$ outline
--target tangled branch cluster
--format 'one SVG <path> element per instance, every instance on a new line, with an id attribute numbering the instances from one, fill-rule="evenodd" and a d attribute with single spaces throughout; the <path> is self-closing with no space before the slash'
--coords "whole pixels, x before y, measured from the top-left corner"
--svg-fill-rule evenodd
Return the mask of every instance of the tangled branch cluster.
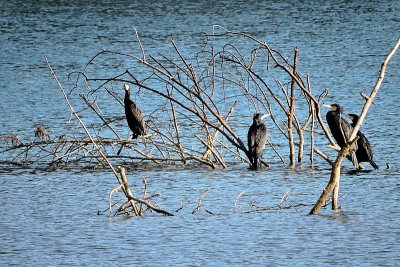
<path id="1" fill-rule="evenodd" d="M 124 164 L 147 162 L 165 163 L 194 161 L 214 168 L 221 165 L 225 169 L 229 163 L 236 161 L 249 163 L 249 152 L 243 139 L 251 122 L 252 115 L 257 112 L 270 113 L 274 127 L 287 140 L 290 147 L 290 165 L 294 167 L 294 145 L 298 146 L 297 161 L 302 163 L 305 146 L 309 147 L 311 163 L 316 152 L 330 162 L 328 158 L 314 146 L 314 129 L 318 121 L 329 141 L 335 145 L 321 118 L 319 111 L 319 102 L 324 94 L 318 98 L 312 94 L 309 77 L 301 74 L 296 66 L 297 51 L 291 65 L 288 59 L 267 44 L 246 33 L 234 32 L 215 26 L 212 33 L 205 35 L 205 44 L 202 50 L 188 60 L 175 43 L 171 42 L 173 50 L 172 56 L 166 56 L 162 54 L 152 55 L 146 53 L 137 33 L 137 43 L 140 50 L 139 55 L 124 53 L 117 51 L 101 51 L 88 62 L 82 71 L 71 73 L 69 77 L 75 81 L 66 98 L 75 107 L 79 107 L 79 111 L 75 111 L 84 121 L 93 138 L 89 140 L 80 126 L 77 131 L 62 137 L 44 136 L 40 135 L 41 140 L 13 143 L 0 151 L 4 163 L 32 167 L 42 166 L 56 168 L 68 167 L 72 165 L 97 167 L 108 166 L 103 158 L 99 156 L 93 142 L 97 144 L 109 160 L 115 163 Z M 123 84 L 128 84 L 137 89 L 135 99 L 145 117 L 148 135 L 139 140 L 127 140 L 128 128 L 123 116 L 123 102 L 121 97 Z M 309 145 L 305 143 L 304 130 L 310 132 Z M 281 155 L 270 143 L 276 154 L 284 161 L 286 157 Z M 297 134 L 296 138 L 292 132 L 292 124 Z M 113 62 L 119 62 L 117 66 L 112 66 Z M 107 75 L 111 68 L 113 74 Z"/>
<path id="2" fill-rule="evenodd" d="M 166 215 L 174 215 L 149 202 L 155 196 L 148 196 L 144 188 L 143 198 L 135 197 L 129 189 L 124 167 L 113 168 L 114 164 L 125 165 L 152 162 L 156 164 L 194 161 L 215 168 L 219 166 L 226 169 L 230 163 L 235 161 L 248 163 L 251 156 L 243 139 L 251 122 L 249 118 L 256 112 L 271 114 L 274 129 L 283 137 L 279 139 L 287 142 L 288 152 L 284 157 L 269 143 L 281 160 L 289 159 L 290 167 L 295 166 L 296 162 L 303 162 L 305 147 L 309 152 L 309 161 L 314 162 L 314 151 L 333 166 L 330 182 L 317 203 L 310 213 L 317 214 L 334 187 L 333 208 L 337 207 L 341 161 L 347 153 L 351 143 L 344 147 L 334 163 L 315 146 L 315 128 L 319 126 L 332 147 L 339 151 L 322 119 L 320 112 L 320 101 L 328 92 L 323 92 L 317 97 L 311 89 L 310 77 L 299 72 L 298 49 L 294 49 L 294 55 L 291 61 L 266 43 L 246 33 L 234 32 L 215 25 L 211 34 L 206 34 L 204 48 L 196 54 L 189 57 L 180 50 L 174 41 L 171 42 L 173 50 L 168 56 L 158 53 L 154 55 L 146 53 L 138 34 L 136 34 L 139 51 L 138 55 L 115 51 L 101 51 L 88 62 L 82 71 L 70 73 L 70 77 L 74 82 L 68 94 L 46 58 L 47 64 L 61 91 L 70 110 L 70 125 L 76 121 L 77 127 L 62 136 L 55 136 L 41 126 L 35 130 L 35 139 L 26 142 L 14 134 L 0 136 L 0 165 L 3 169 L 17 167 L 49 170 L 76 166 L 80 168 L 111 168 L 120 186 L 110 193 L 110 213 L 112 208 L 111 195 L 122 189 L 126 202 L 118 208 L 116 214 L 130 212 L 142 217 L 145 210 L 149 210 Z M 127 140 L 128 128 L 123 115 L 123 102 L 121 96 L 123 84 L 127 84 L 136 89 L 136 104 L 145 116 L 147 135 L 136 140 Z M 353 134 L 353 139 L 383 79 L 386 65 L 400 45 L 400 39 L 383 64 L 378 82 L 367 100 Z M 202 201 L 208 190 L 201 194 L 193 213 L 202 209 L 211 214 Z M 253 203 L 249 206 L 251 211 L 282 209 L 283 200 L 274 208 L 263 208 Z M 296 209 L 295 205 L 290 204 L 287 208 Z"/>

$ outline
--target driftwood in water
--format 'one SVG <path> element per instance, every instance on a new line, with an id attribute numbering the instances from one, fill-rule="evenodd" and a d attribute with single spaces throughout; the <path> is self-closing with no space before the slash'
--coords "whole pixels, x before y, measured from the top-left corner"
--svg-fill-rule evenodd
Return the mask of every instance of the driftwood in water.
<path id="1" fill-rule="evenodd" d="M 45 140 L 34 140 L 0 148 L 0 162 L 5 164 L 9 163 L 35 167 L 48 164 L 50 168 L 61 168 L 76 165 L 80 167 L 91 164 L 95 169 L 110 166 L 98 150 L 105 155 L 114 165 L 125 165 L 133 160 L 138 164 L 145 161 L 157 164 L 181 162 L 185 164 L 192 161 L 214 168 L 218 167 L 227 168 L 232 161 L 239 161 L 249 164 L 247 146 L 244 140 L 254 112 L 271 113 L 271 119 L 266 122 L 269 129 L 274 127 L 280 136 L 275 135 L 268 143 L 273 148 L 273 152 L 264 153 L 264 165 L 268 166 L 268 161 L 275 152 L 283 162 L 286 157 L 294 165 L 294 146 L 298 146 L 298 161 L 303 161 L 303 146 L 309 147 L 328 162 L 332 164 L 322 149 L 316 147 L 315 140 L 319 135 L 314 135 L 314 120 L 318 121 L 331 144 L 335 144 L 321 117 L 319 103 L 324 94 L 318 97 L 312 94 L 309 76 L 301 74 L 295 49 L 293 65 L 279 52 L 249 34 L 229 31 L 219 26 L 214 26 L 211 34 L 205 35 L 206 44 L 203 49 L 194 55 L 184 55 L 173 41 L 170 56 L 146 54 L 138 33 L 136 35 L 139 46 L 138 55 L 115 51 L 101 51 L 88 62 L 82 71 L 71 73 L 70 78 L 75 82 L 65 95 L 73 117 L 82 114 L 91 124 L 85 129 L 78 120 L 78 128 L 72 131 L 67 131 L 64 138 L 56 137 L 49 132 Z M 132 96 L 144 115 L 149 134 L 135 140 L 126 140 L 130 132 L 124 117 L 122 95 L 123 84 L 131 84 Z M 290 150 L 287 156 L 273 146 L 274 140 L 289 139 Z M 118 58 L 130 63 L 130 66 L 112 67 L 108 62 Z M 311 125 L 312 145 L 307 144 L 302 133 Z M 109 65 L 116 74 L 107 76 L 107 68 L 103 72 L 92 69 Z M 306 109 L 294 108 L 294 88 L 299 88 L 300 97 L 296 96 L 296 104 Z M 293 127 L 297 132 L 297 137 L 292 135 Z M 76 104 L 70 103 L 73 98 Z M 74 122 L 71 118 L 69 125 Z M 88 132 L 92 138 L 88 138 Z"/>
<path id="2" fill-rule="evenodd" d="M 144 216 L 144 210 L 142 206 L 143 204 L 148 210 L 168 216 L 173 216 L 173 214 L 169 212 L 155 206 L 149 201 L 149 198 L 145 199 L 136 197 L 132 193 L 128 183 L 128 180 L 126 176 L 126 172 L 124 167 L 118 166 L 119 172 L 121 176 L 120 183 L 120 187 L 123 191 L 127 200 L 124 204 L 119 207 L 116 214 L 122 213 L 124 212 L 128 212 L 128 207 L 131 207 L 132 212 L 137 216 Z M 115 193 L 119 190 L 113 190 L 112 193 Z M 144 190 L 144 196 L 148 193 Z M 110 208 L 111 206 L 111 198 L 110 201 Z M 110 212 L 111 214 L 111 207 Z M 140 207 L 137 206 L 140 205 Z"/>
<path id="3" fill-rule="evenodd" d="M 344 158 L 348 153 L 352 144 L 357 141 L 357 133 L 360 128 L 363 121 L 367 113 L 370 106 L 373 102 L 374 98 L 378 92 L 384 78 L 386 69 L 388 63 L 391 59 L 400 46 L 400 38 L 395 45 L 382 63 L 378 79 L 368 98 L 367 98 L 358 121 L 354 128 L 350 138 L 348 142 L 339 153 L 332 169 L 330 180 L 328 184 L 324 190 L 316 203 L 312 209 L 311 208 L 310 214 L 319 214 L 321 208 L 324 204 L 329 196 L 333 190 L 332 207 L 333 210 L 340 208 L 338 204 L 338 198 L 340 179 L 340 173 L 341 163 Z"/>
<path id="4" fill-rule="evenodd" d="M 144 205 L 157 212 L 157 208 L 143 200 L 132 195 L 120 169 L 116 170 L 113 166 L 135 163 L 139 164 L 146 161 L 156 164 L 195 161 L 206 166 L 227 168 L 232 160 L 249 164 L 247 145 L 243 140 L 255 112 L 270 113 L 272 122 L 266 122 L 269 128 L 273 127 L 280 136 L 275 136 L 274 140 L 289 140 L 289 153 L 282 157 L 281 152 L 272 145 L 273 141 L 267 140 L 280 159 L 289 158 L 290 165 L 294 166 L 295 145 L 298 147 L 298 162 L 303 161 L 303 147 L 310 147 L 310 161 L 314 163 L 314 152 L 333 166 L 331 180 L 312 214 L 318 213 L 327 196 L 336 187 L 334 196 L 338 195 L 341 155 L 333 163 L 315 141 L 320 137 L 327 139 L 332 147 L 335 143 L 322 118 L 320 111 L 320 102 L 327 92 L 322 92 L 318 97 L 311 88 L 310 76 L 301 74 L 296 49 L 293 64 L 279 52 L 250 34 L 230 31 L 215 25 L 211 34 L 205 34 L 205 47 L 195 55 L 184 55 L 173 40 L 171 56 L 146 54 L 138 33 L 136 35 L 139 51 L 137 55 L 116 51 L 102 51 L 92 57 L 82 71 L 69 74 L 76 81 L 67 93 L 47 60 L 47 64 L 61 91 L 70 110 L 69 128 L 64 136 L 58 137 L 43 127 L 38 127 L 35 132 L 36 139 L 27 141 L 14 135 L 0 136 L 0 165 L 5 166 L 59 168 L 76 164 L 80 167 L 110 168 L 116 177 L 128 200 L 124 205 L 131 207 L 135 215 L 141 216 L 141 209 L 136 205 Z M 136 93 L 137 104 L 145 115 L 146 124 L 149 134 L 136 140 L 126 140 L 130 133 L 123 115 L 123 102 L 121 97 L 123 84 L 129 84 Z M 373 91 L 367 100 L 353 134 L 359 128 L 383 78 L 387 62 L 394 53 L 394 49 L 382 66 L 381 74 Z M 132 65 L 112 65 L 112 59 L 120 59 Z M 306 141 L 303 134 L 310 130 L 310 138 Z M 315 132 L 317 122 L 321 126 L 322 132 Z M 335 209 L 337 201 L 336 196 L 332 201 Z M 295 95 L 298 91 L 295 110 Z M 84 124 L 83 118 L 91 124 Z M 75 121 L 78 127 L 71 126 Z M 297 137 L 292 133 L 297 130 Z M 108 73 L 112 68 L 113 74 Z"/>
<path id="5" fill-rule="evenodd" d="M 125 168 L 119 166 L 117 171 L 104 153 L 99 146 L 95 141 L 88 129 L 74 108 L 71 104 L 62 84 L 58 79 L 50 64 L 46 59 L 47 64 L 50 69 L 52 74 L 65 98 L 67 104 L 70 109 L 72 115 L 76 118 L 80 125 L 84 130 L 91 143 L 94 147 L 98 155 L 106 162 L 107 162 L 108 166 L 114 174 L 116 178 L 120 185 L 118 189 L 114 189 L 110 195 L 117 192 L 120 187 L 123 191 L 128 200 L 128 201 L 119 208 L 118 211 L 119 212 L 125 211 L 128 205 L 132 207 L 132 210 L 136 216 L 143 216 L 143 210 L 137 207 L 137 203 L 143 204 L 149 209 L 158 213 L 161 213 L 165 215 L 172 216 L 172 214 L 168 212 L 154 206 L 148 201 L 144 199 L 136 198 L 132 193 L 129 186 L 126 175 Z M 110 205 L 110 213 L 111 211 L 111 203 Z M 119 172 L 120 178 L 118 175 Z"/>

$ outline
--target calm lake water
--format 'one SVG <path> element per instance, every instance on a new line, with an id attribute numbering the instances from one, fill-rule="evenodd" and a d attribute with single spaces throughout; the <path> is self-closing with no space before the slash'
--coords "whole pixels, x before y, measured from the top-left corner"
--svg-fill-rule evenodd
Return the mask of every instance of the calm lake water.
<path id="1" fill-rule="evenodd" d="M 106 265 L 169 266 L 177 265 L 188 266 L 400 266 L 400 175 L 398 166 L 400 129 L 399 109 L 400 57 L 399 51 L 389 64 L 384 82 L 363 125 L 363 130 L 373 144 L 376 162 L 381 168 L 373 172 L 342 176 L 340 205 L 344 208 L 336 213 L 325 207 L 319 216 L 307 216 L 329 179 L 329 165 L 318 159 L 313 169 L 307 161 L 293 171 L 279 161 L 268 147 L 264 158 L 273 164 L 270 169 L 256 172 L 247 170 L 246 164 L 231 164 L 227 170 L 213 170 L 194 164 L 182 167 L 164 166 L 132 170 L 128 173 L 133 187 L 140 186 L 143 177 L 147 179 L 150 193 L 161 192 L 157 201 L 162 208 L 173 212 L 190 200 L 195 199 L 171 218 L 150 214 L 143 218 L 108 217 L 108 213 L 96 213 L 107 209 L 109 193 L 116 185 L 115 177 L 108 171 L 64 171 L 13 170 L 0 172 L 0 266 L 41 266 L 67 265 L 71 266 Z M 189 1 L 153 1 L 85 2 L 80 1 L 27 3 L 23 1 L 9 1 L 0 4 L 0 38 L 2 49 L 0 60 L 0 135 L 14 133 L 24 140 L 32 138 L 35 126 L 42 125 L 57 134 L 67 133 L 68 108 L 45 63 L 45 56 L 52 63 L 61 81 L 68 84 L 68 73 L 82 68 L 92 56 L 103 49 L 130 52 L 135 39 L 133 27 L 138 29 L 146 50 L 168 54 L 171 49 L 170 41 L 172 37 L 186 54 L 193 53 L 202 46 L 202 33 L 211 31 L 215 23 L 231 30 L 248 32 L 286 54 L 292 54 L 295 47 L 299 48 L 301 69 L 312 76 L 314 89 L 321 92 L 325 87 L 331 90 L 325 102 L 342 104 L 348 112 L 358 113 L 364 103 L 358 92 L 369 92 L 374 86 L 381 63 L 400 36 L 400 1 L 337 1 L 301 2 L 259 1 L 252 3 L 244 1 L 202 1 L 196 4 Z M 298 207 L 276 211 L 247 212 L 250 203 L 269 208 L 276 206 L 290 188 L 288 202 Z M 199 213 L 192 214 L 200 194 L 204 189 L 209 189 L 202 203 L 214 216 L 202 209 Z M 271 138 L 277 144 L 280 137 L 272 131 Z M 345 171 L 352 169 L 349 161 L 343 163 Z M 336 153 L 324 148 L 333 158 Z M 235 208 L 236 197 L 243 192 Z M 391 169 L 385 169 L 386 162 L 390 164 Z"/>

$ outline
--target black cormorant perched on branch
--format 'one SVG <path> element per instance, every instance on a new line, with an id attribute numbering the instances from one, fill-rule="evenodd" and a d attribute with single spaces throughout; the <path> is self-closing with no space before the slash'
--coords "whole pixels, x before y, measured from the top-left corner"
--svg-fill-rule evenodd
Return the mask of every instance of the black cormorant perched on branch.
<path id="1" fill-rule="evenodd" d="M 124 102 L 125 108 L 126 119 L 128 123 L 129 128 L 131 129 L 133 133 L 132 138 L 135 139 L 140 135 L 141 136 L 146 134 L 145 123 L 145 122 L 142 115 L 140 110 L 138 109 L 136 105 L 130 98 L 130 89 L 129 85 L 125 84 L 124 86 L 125 94 Z"/>
<path id="2" fill-rule="evenodd" d="M 249 157 L 252 169 L 258 169 L 261 165 L 261 160 L 266 143 L 267 139 L 267 130 L 265 125 L 262 121 L 271 114 L 266 114 L 256 113 L 253 117 L 253 123 L 250 127 L 248 133 L 248 143 Z"/>
<path id="3" fill-rule="evenodd" d="M 326 115 L 326 119 L 328 123 L 331 132 L 338 145 L 342 148 L 346 145 L 347 141 L 350 139 L 353 128 L 347 121 L 342 118 L 342 109 L 340 105 L 336 104 L 330 105 L 324 105 L 331 109 L 331 111 L 328 111 Z M 353 162 L 354 167 L 358 169 L 358 163 L 356 155 L 357 144 L 355 143 L 346 157 Z"/>
<path id="4" fill-rule="evenodd" d="M 379 169 L 378 165 L 373 161 L 373 157 L 372 150 L 371 146 L 368 140 L 365 136 L 361 131 L 358 131 L 357 135 L 359 137 L 357 141 L 358 148 L 356 152 L 356 156 L 359 163 L 362 162 L 369 162 L 374 168 L 375 169 Z M 354 114 L 348 114 L 348 118 L 352 121 L 351 126 L 354 127 L 358 121 L 359 117 L 358 115 Z"/>

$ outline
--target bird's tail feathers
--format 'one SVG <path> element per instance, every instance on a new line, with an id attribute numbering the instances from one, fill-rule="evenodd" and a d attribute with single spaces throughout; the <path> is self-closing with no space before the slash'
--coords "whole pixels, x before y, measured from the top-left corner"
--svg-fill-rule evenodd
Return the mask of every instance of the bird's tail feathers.
<path id="1" fill-rule="evenodd" d="M 375 170 L 379 169 L 379 166 L 372 160 L 369 161 L 371 165 L 372 165 Z"/>

